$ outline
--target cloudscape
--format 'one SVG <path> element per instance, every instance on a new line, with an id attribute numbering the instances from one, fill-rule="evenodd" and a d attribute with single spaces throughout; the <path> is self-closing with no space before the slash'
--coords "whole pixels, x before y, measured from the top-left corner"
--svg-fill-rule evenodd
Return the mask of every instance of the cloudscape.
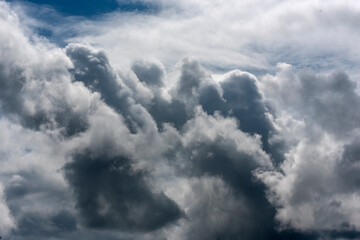
<path id="1" fill-rule="evenodd" d="M 360 75 L 360 5 L 357 1 L 269 0 L 183 0 L 86 0 L 71 1 L 20 0 L 0 1 L 0 235 L 2 239 L 23 240 L 93 240 L 97 239 L 112 240 L 337 240 L 360 239 L 360 90 L 358 86 Z"/>

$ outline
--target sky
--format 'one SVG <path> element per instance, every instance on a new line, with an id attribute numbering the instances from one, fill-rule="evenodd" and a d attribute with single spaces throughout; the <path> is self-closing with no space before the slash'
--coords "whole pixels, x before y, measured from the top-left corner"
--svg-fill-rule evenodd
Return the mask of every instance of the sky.
<path id="1" fill-rule="evenodd" d="M 22 0 L 0 1 L 0 235 L 2 239 L 23 240 L 70 240 L 74 239 L 135 240 L 274 240 L 337 240 L 360 239 L 360 93 L 359 89 L 360 65 L 360 4 L 355 1 L 265 0 L 224 1 L 216 0 L 92 0 L 88 1 Z"/>

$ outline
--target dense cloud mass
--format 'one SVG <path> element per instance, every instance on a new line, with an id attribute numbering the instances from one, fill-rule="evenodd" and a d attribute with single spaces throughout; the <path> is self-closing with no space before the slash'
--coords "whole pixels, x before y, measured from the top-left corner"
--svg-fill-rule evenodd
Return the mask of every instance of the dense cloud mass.
<path id="1" fill-rule="evenodd" d="M 287 63 L 278 63 L 276 70 L 259 75 L 236 69 L 217 74 L 193 57 L 184 58 L 172 66 L 155 60 L 140 59 L 132 62 L 128 69 L 120 68 L 107 51 L 83 42 L 70 43 L 61 48 L 33 32 L 7 2 L 0 2 L 0 235 L 5 239 L 161 239 L 179 240 L 238 239 L 244 240 L 261 239 L 360 239 L 360 99 L 356 80 L 343 71 L 335 70 L 331 73 L 319 73 L 309 69 L 299 69 Z"/>
<path id="2" fill-rule="evenodd" d="M 75 192 L 77 204 L 82 218 L 85 225 L 90 228 L 105 228 L 133 231 L 150 231 L 162 227 L 167 223 L 178 219 L 182 215 L 177 205 L 162 193 L 155 194 L 151 192 L 144 179 L 144 173 L 132 169 L 128 159 L 120 156 L 109 159 L 102 155 L 97 158 L 92 158 L 90 152 L 85 152 L 84 154 L 75 156 L 74 161 L 65 165 L 65 175 L 69 182 L 73 187 Z"/>

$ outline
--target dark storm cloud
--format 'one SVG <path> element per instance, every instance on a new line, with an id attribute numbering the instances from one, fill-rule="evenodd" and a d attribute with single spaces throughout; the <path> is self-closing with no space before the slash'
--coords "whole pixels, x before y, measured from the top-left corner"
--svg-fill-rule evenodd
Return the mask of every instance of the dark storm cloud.
<path id="1" fill-rule="evenodd" d="M 146 173 L 132 169 L 131 163 L 129 159 L 123 156 L 113 157 L 100 156 L 96 157 L 92 156 L 90 152 L 86 152 L 75 156 L 73 162 L 66 164 L 64 168 L 66 177 L 73 188 L 77 203 L 76 205 L 80 212 L 81 218 L 86 227 L 98 229 L 116 229 L 133 232 L 134 231 L 152 231 L 160 228 L 179 219 L 183 214 L 175 202 L 168 198 L 165 194 L 152 192 L 145 179 Z"/>

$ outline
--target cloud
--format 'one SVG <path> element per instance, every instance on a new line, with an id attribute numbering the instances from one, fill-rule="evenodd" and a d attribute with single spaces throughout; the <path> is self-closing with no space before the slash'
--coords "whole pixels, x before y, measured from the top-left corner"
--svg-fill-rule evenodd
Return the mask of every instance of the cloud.
<path id="1" fill-rule="evenodd" d="M 120 215 L 108 213 L 108 220 L 98 226 L 92 223 L 96 217 L 85 222 L 85 226 L 92 228 L 117 228 L 129 230 L 151 231 L 177 219 L 183 214 L 174 202 L 161 192 L 153 193 L 144 181 L 145 172 L 133 175 L 129 172 L 116 171 L 107 176 L 109 168 L 116 165 L 106 159 L 119 150 L 115 143 L 118 139 L 111 138 L 109 133 L 116 129 L 130 136 L 130 132 L 124 123 L 127 116 L 136 116 L 130 121 L 151 124 L 151 119 L 147 121 L 141 113 L 148 114 L 141 105 L 137 104 L 132 96 L 133 92 L 127 87 L 123 87 L 125 98 L 118 97 L 117 92 L 122 90 L 121 85 L 116 83 L 117 75 L 107 63 L 106 56 L 101 52 L 92 51 L 89 47 L 78 45 L 69 46 L 66 50 L 71 59 L 66 56 L 63 50 L 54 48 L 41 40 L 29 41 L 18 26 L 18 21 L 3 21 L 3 25 L 12 27 L 11 31 L 17 34 L 14 39 L 18 41 L 17 46 L 24 46 L 24 51 L 20 52 L 4 38 L 10 57 L 3 63 L 1 82 L 2 86 L 1 99 L 2 113 L 14 121 L 15 129 L 4 127 L 10 135 L 35 136 L 33 146 L 46 146 L 41 141 L 46 141 L 50 148 L 59 147 L 58 155 L 59 161 L 55 158 L 55 153 L 50 151 L 48 171 L 54 168 L 57 172 L 64 163 L 65 178 L 74 192 L 75 204 L 80 211 L 80 216 L 88 217 L 87 208 L 81 205 L 85 200 L 98 202 L 98 198 L 91 198 L 96 195 L 122 213 L 124 206 L 132 210 L 129 214 Z M 4 147 L 4 151 L 13 158 L 8 159 L 8 168 L 2 175 L 8 179 L 5 191 L 8 203 L 18 223 L 14 236 L 54 236 L 61 232 L 72 232 L 77 229 L 74 211 L 71 206 L 51 206 L 58 201 L 71 202 L 69 191 L 64 185 L 60 186 L 52 185 L 50 177 L 39 171 L 39 164 L 33 157 L 44 158 L 49 148 L 41 151 L 28 147 L 29 141 L 19 141 L 23 149 L 17 154 L 12 148 Z M 66 163 L 69 154 L 74 151 L 80 152 L 89 144 L 95 146 L 91 148 L 98 155 L 95 157 L 84 154 Z M 31 169 L 14 168 L 15 161 L 27 159 L 31 160 Z M 98 125 L 110 120 L 115 120 L 107 132 L 102 129 L 100 134 L 96 135 Z M 101 186 L 95 188 L 87 181 L 96 176 L 98 181 L 109 185 L 109 191 Z M 128 167 L 131 161 L 117 161 L 128 158 L 120 157 L 114 159 L 115 164 L 121 163 L 119 169 Z M 50 211 L 35 205 L 30 209 L 21 205 L 26 201 L 28 206 L 35 203 L 37 199 L 44 206 L 49 206 Z M 121 109 L 119 116 L 110 108 L 105 103 L 117 109 L 122 103 L 123 98 L 128 101 Z M 112 180 L 123 181 L 128 180 L 124 185 L 113 188 Z M 79 195 L 78 191 L 91 190 L 88 196 Z M 89 86 L 99 80 L 103 80 L 100 86 Z M 108 144 L 113 144 L 118 150 L 104 154 L 114 149 Z M 131 144 L 126 139 L 122 149 Z M 94 165 L 89 165 L 87 159 L 93 159 Z M 30 130 L 22 130 L 17 123 Z M 82 170 L 83 166 L 87 166 L 88 173 Z M 120 202 L 125 197 L 129 197 L 127 202 Z M 97 174 L 89 175 L 92 168 Z M 4 227 L 11 227 L 5 220 Z M 102 144 L 96 148 L 96 144 L 103 140 Z M 103 165 L 103 171 L 95 167 Z M 145 220 L 155 212 L 156 216 Z M 104 102 L 99 98 L 105 97 Z M 130 181 L 134 184 L 127 186 Z"/>
<path id="2" fill-rule="evenodd" d="M 356 92 L 356 82 L 350 79 L 346 73 L 342 72 L 335 72 L 327 76 L 317 74 L 309 70 L 304 70 L 296 75 L 291 71 L 291 65 L 279 64 L 280 72 L 275 76 L 268 75 L 264 77 L 263 86 L 264 93 L 269 99 L 274 101 L 280 108 L 294 113 L 294 117 L 298 119 L 303 119 L 311 124 L 314 122 L 328 132 L 335 134 L 339 136 L 345 135 L 357 127 L 356 123 L 359 118 L 359 113 L 358 104 L 360 100 L 359 96 Z M 349 109 L 348 106 L 355 106 Z"/>
<path id="3" fill-rule="evenodd" d="M 295 149 L 289 152 L 285 161 L 281 168 L 282 172 L 263 172 L 258 175 L 266 184 L 269 188 L 269 199 L 277 208 L 277 219 L 286 226 L 288 224 L 295 228 L 303 230 L 335 230 L 339 231 L 346 230 L 358 230 L 357 217 L 355 213 L 357 208 L 355 203 L 359 196 L 356 190 L 348 190 L 346 182 L 342 176 L 338 174 L 339 165 L 343 160 L 341 157 L 341 146 L 337 146 L 332 139 L 324 138 L 321 142 L 315 145 L 305 141 L 298 144 Z M 325 153 L 324 149 L 331 149 Z"/>
<path id="4" fill-rule="evenodd" d="M 74 215 L 65 211 L 61 211 L 47 216 L 41 215 L 40 217 L 37 212 L 28 213 L 22 216 L 22 217 L 18 223 L 18 227 L 17 231 L 15 235 L 24 236 L 38 237 L 51 236 L 57 236 L 61 237 L 64 232 L 66 233 L 73 232 L 77 229 L 76 222 Z"/>
<path id="5" fill-rule="evenodd" d="M 210 116 L 198 109 L 195 117 L 184 126 L 184 132 L 182 140 L 183 150 L 176 149 L 172 160 L 183 176 L 195 178 L 195 186 L 190 187 L 197 189 L 185 200 L 195 202 L 185 204 L 191 227 L 187 230 L 185 238 L 189 239 L 228 238 L 237 238 L 244 235 L 247 239 L 258 238 L 265 238 L 271 229 L 272 219 L 272 210 L 262 194 L 262 186 L 257 183 L 253 182 L 252 170 L 259 168 L 271 168 L 272 164 L 268 156 L 262 149 L 259 136 L 250 136 L 237 129 L 237 123 L 235 119 L 227 119 L 218 115 Z M 261 223 L 263 235 L 256 231 L 260 221 Z M 263 218 L 258 218 L 260 211 Z M 227 199 L 226 204 L 223 199 Z"/>
<path id="6" fill-rule="evenodd" d="M 6 235 L 16 226 L 13 218 L 9 209 L 7 205 L 4 196 L 3 187 L 4 186 L 0 185 L 0 220 L 1 218 L 0 230 L 3 235 Z"/>
<path id="7" fill-rule="evenodd" d="M 151 231 L 162 227 L 168 223 L 175 221 L 182 216 L 181 211 L 176 204 L 162 193 L 153 193 L 147 184 L 145 179 L 146 173 L 132 169 L 130 160 L 122 156 L 111 158 L 107 158 L 106 156 L 92 157 L 90 153 L 85 153 L 74 156 L 74 161 L 65 165 L 65 175 L 74 190 L 77 201 L 76 205 L 80 212 L 83 221 L 87 227 L 98 229 L 114 229 L 128 231 Z"/>
<path id="8" fill-rule="evenodd" d="M 349 65 L 356 63 L 342 43 L 343 37 L 330 31 L 325 39 L 324 32 L 338 25 L 344 34 L 355 26 L 357 6 L 347 3 L 340 6 L 334 1 L 318 8 L 311 2 L 282 2 L 266 1 L 262 6 L 245 1 L 229 7 L 217 1 L 185 1 L 180 3 L 156 1 L 157 12 L 114 13 L 91 20 L 82 19 L 72 28 L 75 42 L 61 48 L 38 35 L 24 21 L 28 16 L 17 14 L 10 3 L 0 2 L 0 133 L 2 140 L 0 146 L 1 180 L 0 203 L 0 233 L 15 239 L 217 239 L 357 239 L 360 235 L 358 176 L 359 164 L 359 93 Z M 272 64 L 283 58 L 296 64 L 294 46 L 305 49 L 301 52 L 312 60 L 327 54 L 349 59 L 350 64 L 314 62 L 315 70 L 301 69 L 307 62 L 294 65 L 279 63 L 275 69 Z M 350 68 L 351 72 L 322 73 L 336 67 Z M 319 47 L 329 43 L 334 39 L 334 50 Z M 64 28 L 72 22 L 71 18 L 64 18 Z M 237 68 L 253 69 L 255 75 Z M 311 38 L 300 38 L 305 32 L 310 34 Z"/>
<path id="9" fill-rule="evenodd" d="M 276 114 L 280 116 L 288 115 L 289 121 L 302 123 L 292 130 L 296 140 L 289 141 L 287 127 L 283 125 L 277 125 L 280 138 L 287 139 L 288 149 L 284 161 L 278 171 L 259 171 L 258 176 L 268 187 L 268 198 L 277 208 L 276 218 L 282 223 L 284 227 L 289 226 L 306 231 L 313 230 L 336 231 L 340 233 L 348 231 L 359 232 L 356 201 L 360 197 L 356 188 L 358 179 L 353 173 L 357 168 L 358 155 L 356 150 L 358 134 L 358 128 L 357 123 L 359 110 L 357 109 L 359 96 L 356 92 L 356 84 L 344 72 L 335 72 L 329 75 L 322 75 L 307 71 L 302 71 L 298 73 L 294 73 L 289 65 L 280 64 L 280 71 L 274 76 L 266 75 L 261 83 L 261 87 L 268 100 L 273 104 Z"/>
<path id="10" fill-rule="evenodd" d="M 85 41 L 97 46 L 103 47 L 108 53 L 111 60 L 125 67 L 130 65 L 134 60 L 154 58 L 158 59 L 167 67 L 171 67 L 180 59 L 191 56 L 195 57 L 212 70 L 219 72 L 236 68 L 263 73 L 275 70 L 274 65 L 278 62 L 288 62 L 300 68 L 309 67 L 323 71 L 329 71 L 340 68 L 345 69 L 352 74 L 359 75 L 355 66 L 358 64 L 357 56 L 359 49 L 354 43 L 359 37 L 356 25 L 358 18 L 359 5 L 354 2 L 346 2 L 334 0 L 330 1 L 325 5 L 311 1 L 265 1 L 233 1 L 228 4 L 224 4 L 220 1 L 184 1 L 180 3 L 173 1 L 142 1 L 142 2 L 161 6 L 160 11 L 150 14 L 139 11 L 139 14 L 127 14 L 115 12 L 98 21 L 86 20 L 79 24 L 61 27 L 76 36 L 66 41 Z"/>
<path id="11" fill-rule="evenodd" d="M 148 62 L 144 61 L 136 61 L 132 66 L 132 70 L 136 75 L 139 80 L 146 83 L 151 86 L 162 87 L 164 84 L 165 70 L 163 65 L 159 63 Z"/>
<path id="12" fill-rule="evenodd" d="M 139 79 L 130 78 L 123 81 L 109 63 L 107 57 L 103 51 L 97 51 L 89 46 L 79 44 L 67 45 L 66 52 L 74 64 L 73 76 L 75 81 L 83 82 L 87 87 L 101 94 L 101 98 L 105 101 L 105 103 L 117 110 L 126 120 L 129 127 L 134 131 L 137 127 L 146 128 L 147 123 L 152 121 L 149 115 L 146 111 L 138 102 L 143 104 L 151 100 L 152 96 L 151 92 L 139 83 Z M 137 117 L 140 113 L 141 117 Z M 144 117 L 148 119 L 143 119 Z"/>
<path id="13" fill-rule="evenodd" d="M 5 38 L 1 37 L 2 47 L 7 50 L 2 54 L 1 71 L 0 75 L 1 79 L 1 103 L 2 111 L 17 120 L 23 125 L 35 129 L 47 129 L 51 131 L 57 128 L 66 135 L 72 135 L 82 131 L 86 128 L 86 115 L 90 105 L 97 101 L 97 96 L 88 94 L 88 91 L 81 85 L 72 84 L 68 69 L 73 65 L 61 50 L 40 42 L 33 46 L 22 32 L 15 15 L 7 21 L 1 18 L 2 29 L 1 36 L 8 36 L 13 40 L 10 42 Z M 55 88 L 60 91 L 54 91 Z"/>

